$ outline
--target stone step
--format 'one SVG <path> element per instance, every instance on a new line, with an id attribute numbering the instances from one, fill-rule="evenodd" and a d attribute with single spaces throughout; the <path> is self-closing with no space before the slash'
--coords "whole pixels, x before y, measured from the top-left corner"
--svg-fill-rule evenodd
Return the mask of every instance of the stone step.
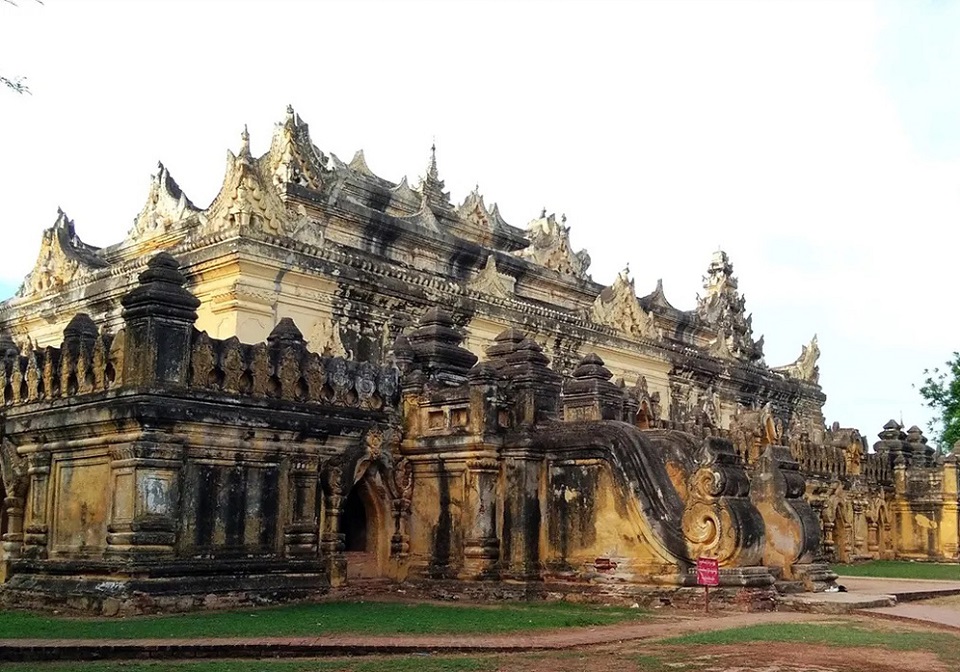
<path id="1" fill-rule="evenodd" d="M 784 595 L 802 593 L 806 592 L 805 584 L 801 581 L 788 581 L 782 580 L 776 582 L 775 587 L 779 594 Z"/>
<path id="2" fill-rule="evenodd" d="M 859 610 L 896 606 L 897 600 L 894 595 L 837 592 L 839 593 L 808 593 L 784 596 L 779 603 L 781 607 L 792 610 L 815 613 L 834 614 L 847 613 Z"/>

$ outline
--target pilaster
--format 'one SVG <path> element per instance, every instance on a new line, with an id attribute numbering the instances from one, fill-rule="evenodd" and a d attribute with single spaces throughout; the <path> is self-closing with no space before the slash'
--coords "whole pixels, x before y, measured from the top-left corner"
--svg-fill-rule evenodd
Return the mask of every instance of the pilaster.
<path id="1" fill-rule="evenodd" d="M 25 521 L 25 532 L 23 536 L 23 556 L 30 558 L 46 558 L 48 553 L 48 534 L 49 530 L 48 509 L 48 493 L 52 455 L 48 452 L 44 451 L 30 454 L 27 458 L 29 486 L 28 490 L 29 496 Z"/>
<path id="2" fill-rule="evenodd" d="M 497 531 L 497 485 L 499 478 L 499 464 L 495 457 L 482 457 L 467 460 L 466 483 L 463 530 L 464 528 L 464 574 L 470 578 L 480 578 L 492 576 L 495 571 L 500 551 L 500 544 Z"/>
<path id="3" fill-rule="evenodd" d="M 180 506 L 179 497 L 179 482 L 183 447 L 154 439 L 115 446 L 111 452 L 111 487 L 113 491 L 111 516 L 107 531 L 107 555 L 131 559 L 160 556 L 171 556 L 175 554 Z"/>

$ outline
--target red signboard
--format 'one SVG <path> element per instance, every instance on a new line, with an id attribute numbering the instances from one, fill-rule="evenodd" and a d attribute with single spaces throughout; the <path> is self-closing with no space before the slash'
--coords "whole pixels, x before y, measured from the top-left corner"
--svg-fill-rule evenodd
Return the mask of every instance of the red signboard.
<path id="1" fill-rule="evenodd" d="M 719 586 L 719 567 L 717 559 L 700 557 L 697 560 L 696 572 L 697 574 L 697 584 L 705 586 Z"/>

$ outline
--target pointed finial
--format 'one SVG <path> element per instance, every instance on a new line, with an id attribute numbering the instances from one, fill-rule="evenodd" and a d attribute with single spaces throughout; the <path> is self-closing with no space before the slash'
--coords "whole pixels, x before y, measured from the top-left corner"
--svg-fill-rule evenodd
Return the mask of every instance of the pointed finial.
<path id="1" fill-rule="evenodd" d="M 540 216 L 542 218 L 546 218 L 547 214 L 546 207 L 543 207 Z"/>
<path id="2" fill-rule="evenodd" d="M 567 220 L 565 213 L 564 212 L 561 216 L 561 223 L 563 223 L 565 224 Z"/>
<path id="3" fill-rule="evenodd" d="M 436 147 L 435 138 L 433 139 L 430 150 L 429 172 L 430 176 L 436 178 L 438 175 L 438 171 L 436 157 Z"/>
<path id="4" fill-rule="evenodd" d="M 248 129 L 245 123 L 243 131 L 241 135 L 241 145 L 240 150 L 241 154 L 245 155 L 249 155 L 250 151 L 249 140 L 249 134 Z"/>
<path id="5" fill-rule="evenodd" d="M 294 113 L 294 109 L 291 103 L 286 106 L 286 111 L 287 115 L 292 117 Z"/>

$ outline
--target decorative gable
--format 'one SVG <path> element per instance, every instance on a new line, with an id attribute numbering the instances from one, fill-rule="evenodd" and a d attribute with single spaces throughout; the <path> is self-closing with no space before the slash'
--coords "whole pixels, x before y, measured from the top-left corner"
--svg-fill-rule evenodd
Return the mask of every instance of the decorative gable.
<path id="1" fill-rule="evenodd" d="M 579 279 L 589 279 L 587 272 L 591 260 L 585 249 L 574 253 L 569 242 L 569 229 L 566 225 L 565 214 L 558 223 L 554 214 L 547 215 L 545 209 L 539 218 L 530 222 L 527 235 L 531 245 L 516 254 L 563 275 L 569 275 Z"/>
<path id="2" fill-rule="evenodd" d="M 629 275 L 629 267 L 619 274 L 613 285 L 603 290 L 597 297 L 592 307 L 591 316 L 595 322 L 614 328 L 624 334 L 635 337 L 654 337 L 656 333 L 653 316 L 643 310 L 636 295 L 634 282 Z"/>

